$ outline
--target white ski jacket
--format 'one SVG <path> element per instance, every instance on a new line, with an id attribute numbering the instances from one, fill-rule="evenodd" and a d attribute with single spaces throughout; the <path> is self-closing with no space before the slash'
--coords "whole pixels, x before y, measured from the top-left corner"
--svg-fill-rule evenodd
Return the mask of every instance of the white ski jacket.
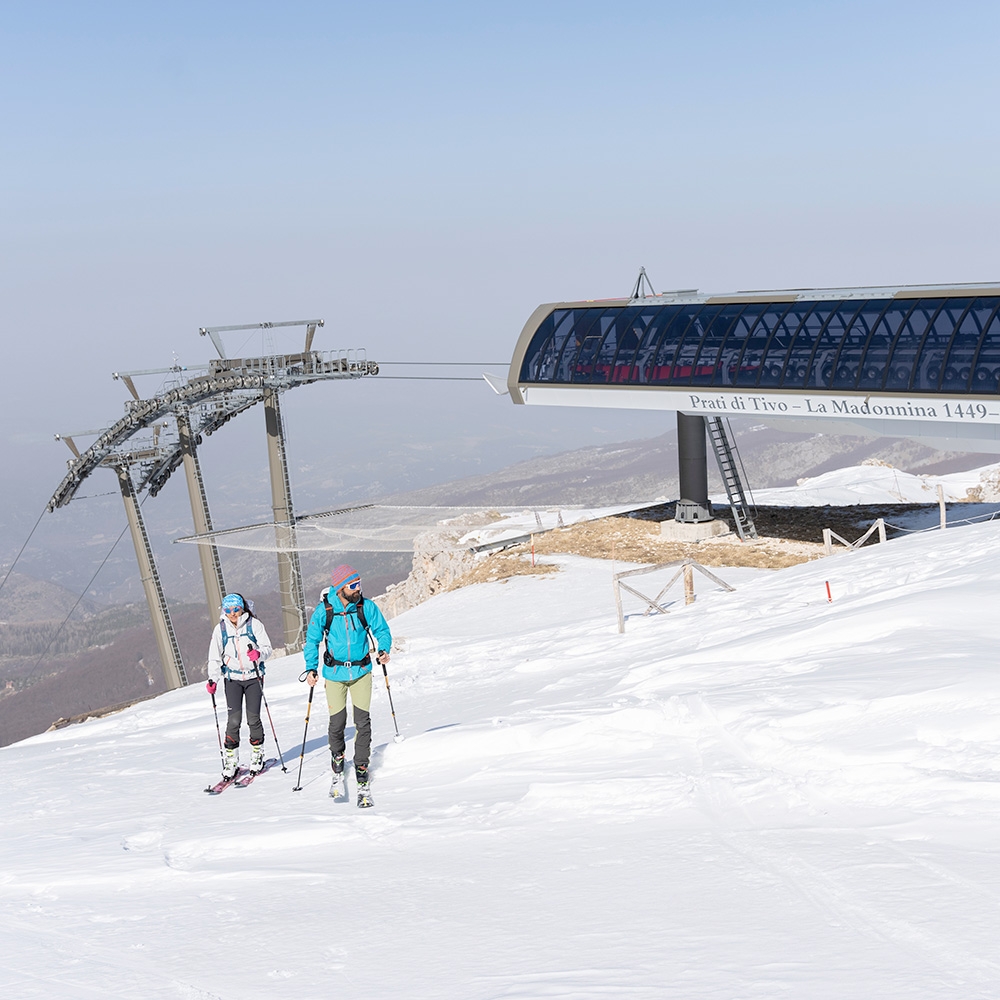
<path id="1" fill-rule="evenodd" d="M 244 612 L 235 626 L 223 615 L 215 628 L 210 644 L 208 659 L 208 677 L 217 682 L 224 676 L 239 680 L 255 679 L 258 670 L 262 677 L 265 671 L 265 662 L 273 652 L 270 640 L 261 620 Z M 256 671 L 253 661 L 246 656 L 251 647 L 259 650 L 260 656 L 256 663 Z"/>

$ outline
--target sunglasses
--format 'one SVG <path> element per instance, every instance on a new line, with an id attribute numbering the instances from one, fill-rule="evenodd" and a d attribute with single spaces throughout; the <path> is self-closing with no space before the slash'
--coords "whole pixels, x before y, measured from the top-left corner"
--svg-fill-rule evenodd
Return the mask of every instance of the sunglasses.
<path id="1" fill-rule="evenodd" d="M 244 608 L 240 606 L 223 606 L 223 613 L 228 615 L 230 614 L 243 612 Z"/>
<path id="2" fill-rule="evenodd" d="M 345 589 L 352 591 L 357 590 L 361 588 L 361 580 L 353 583 L 346 585 Z"/>

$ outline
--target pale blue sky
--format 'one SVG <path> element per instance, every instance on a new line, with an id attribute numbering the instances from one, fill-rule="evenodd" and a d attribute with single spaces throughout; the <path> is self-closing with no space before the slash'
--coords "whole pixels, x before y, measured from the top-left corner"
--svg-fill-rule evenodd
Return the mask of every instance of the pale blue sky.
<path id="1" fill-rule="evenodd" d="M 998 280 L 998 6 L 984 3 L 460 3 L 38 2 L 0 7 L 0 327 L 8 369 L 0 451 L 33 514 L 62 477 L 65 455 L 50 433 L 108 424 L 121 415 L 124 393 L 109 371 L 204 360 L 209 345 L 195 334 L 200 325 L 320 315 L 328 321 L 317 347 L 365 347 L 374 359 L 505 361 L 529 312 L 541 301 L 624 294 L 643 264 L 659 290 Z M 326 420 L 346 398 L 378 434 L 414 449 L 443 446 L 461 425 L 463 463 L 478 449 L 495 466 L 525 454 L 530 445 L 550 448 L 661 432 L 646 414 L 527 413 L 480 388 L 386 383 L 289 395 L 289 419 L 299 436 Z"/>

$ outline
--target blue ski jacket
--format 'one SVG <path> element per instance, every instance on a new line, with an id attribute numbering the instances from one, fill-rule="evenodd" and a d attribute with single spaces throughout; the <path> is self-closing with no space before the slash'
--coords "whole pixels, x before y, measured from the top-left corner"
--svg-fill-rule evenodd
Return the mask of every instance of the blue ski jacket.
<path id="1" fill-rule="evenodd" d="M 346 683 L 355 680 L 372 670 L 373 656 L 367 634 L 359 619 L 356 605 L 350 602 L 345 609 L 336 591 L 331 595 L 328 588 L 320 595 L 330 601 L 334 611 L 325 648 L 335 662 L 331 665 L 324 661 L 321 665 L 320 647 L 323 642 L 327 615 L 326 606 L 322 600 L 315 609 L 308 627 L 304 649 L 305 668 L 310 671 L 321 671 L 324 679 Z M 387 622 L 375 603 L 366 598 L 362 600 L 364 615 L 378 645 L 374 653 L 391 650 L 391 634 Z"/>

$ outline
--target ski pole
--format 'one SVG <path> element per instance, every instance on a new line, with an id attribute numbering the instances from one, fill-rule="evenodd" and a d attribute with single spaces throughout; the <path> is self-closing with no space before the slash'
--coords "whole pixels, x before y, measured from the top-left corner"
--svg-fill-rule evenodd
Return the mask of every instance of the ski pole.
<path id="1" fill-rule="evenodd" d="M 221 730 L 219 725 L 216 701 L 215 698 L 215 690 L 213 686 L 209 691 L 213 707 L 219 747 L 220 753 L 220 759 L 225 769 L 225 760 L 221 735 Z"/>
<path id="2" fill-rule="evenodd" d="M 261 676 L 256 659 L 251 662 L 253 662 L 256 675 L 259 683 L 262 699 L 271 725 L 272 733 L 279 756 L 282 771 L 287 773 L 287 768 L 284 764 L 283 757 L 277 738 L 275 729 L 263 687 L 263 677 Z"/>
<path id="3" fill-rule="evenodd" d="M 302 790 L 301 779 L 306 743 L 306 737 L 308 730 L 312 702 L 315 689 L 315 685 L 310 687 L 306 713 L 305 718 L 305 725 L 300 756 L 300 764 L 297 781 L 297 785 L 292 790 L 297 791 Z"/>
<path id="4" fill-rule="evenodd" d="M 378 660 L 378 654 L 376 654 L 375 659 L 382 667 L 386 687 L 393 721 L 395 730 L 394 742 L 399 743 L 404 739 L 400 733 L 394 709 L 388 677 L 385 663 Z M 368 634 L 371 649 L 378 650 L 378 645 L 370 628 L 366 626 L 366 630 Z"/>
<path id="5" fill-rule="evenodd" d="M 395 730 L 394 742 L 402 742 L 403 738 L 400 733 L 395 713 L 392 699 L 390 686 L 387 673 L 386 665 L 382 663 L 382 667 L 388 696 Z"/>

